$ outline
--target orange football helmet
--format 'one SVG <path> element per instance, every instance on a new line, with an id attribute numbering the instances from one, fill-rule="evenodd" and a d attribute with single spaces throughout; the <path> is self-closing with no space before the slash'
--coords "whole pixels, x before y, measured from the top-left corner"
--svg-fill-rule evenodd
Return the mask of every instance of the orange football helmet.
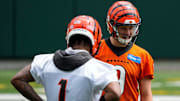
<path id="1" fill-rule="evenodd" d="M 93 56 L 96 52 L 100 42 L 102 38 L 102 33 L 101 28 L 98 22 L 93 17 L 85 15 L 80 15 L 76 17 L 71 20 L 67 27 L 67 31 L 66 36 L 67 44 L 68 46 L 70 37 L 76 34 L 79 34 L 84 35 L 90 39 L 92 44 L 92 54 Z"/>
<path id="2" fill-rule="evenodd" d="M 118 30 L 117 32 L 117 27 L 120 26 L 134 26 L 134 28 L 133 35 L 130 37 L 134 37 L 137 36 L 138 32 L 139 24 L 140 26 L 141 21 L 137 8 L 135 7 L 134 6 L 131 2 L 127 1 L 118 1 L 116 2 L 110 7 L 108 11 L 106 20 L 107 28 L 110 34 L 117 38 L 119 35 Z"/>

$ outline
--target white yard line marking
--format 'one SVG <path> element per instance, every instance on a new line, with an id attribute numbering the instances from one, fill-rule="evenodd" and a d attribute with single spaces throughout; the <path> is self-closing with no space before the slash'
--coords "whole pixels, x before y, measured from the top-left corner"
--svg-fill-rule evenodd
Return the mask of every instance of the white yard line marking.
<path id="1" fill-rule="evenodd" d="M 28 100 L 23 96 L 20 94 L 0 94 L 0 101 L 30 101 Z M 45 101 L 46 99 L 45 95 L 40 95 Z"/>
<path id="2" fill-rule="evenodd" d="M 169 81 L 164 83 L 158 82 L 152 82 L 152 86 L 151 84 L 152 88 L 154 88 L 163 87 L 161 86 L 166 87 L 180 87 L 180 81 Z"/>

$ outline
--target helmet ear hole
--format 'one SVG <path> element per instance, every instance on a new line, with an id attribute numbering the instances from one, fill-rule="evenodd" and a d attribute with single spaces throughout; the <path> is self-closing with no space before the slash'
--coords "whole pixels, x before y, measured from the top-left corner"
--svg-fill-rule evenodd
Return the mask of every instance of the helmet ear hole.
<path id="1" fill-rule="evenodd" d="M 115 25 L 115 21 L 112 19 L 110 19 L 110 23 L 111 25 Z"/>

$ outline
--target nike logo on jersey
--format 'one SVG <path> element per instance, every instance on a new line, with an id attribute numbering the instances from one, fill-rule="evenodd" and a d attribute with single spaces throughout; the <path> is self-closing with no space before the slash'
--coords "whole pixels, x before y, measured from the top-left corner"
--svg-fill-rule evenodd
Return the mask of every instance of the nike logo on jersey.
<path id="1" fill-rule="evenodd" d="M 128 59 L 135 62 L 140 64 L 141 62 L 141 58 L 133 55 L 132 54 L 128 54 L 127 60 Z"/>

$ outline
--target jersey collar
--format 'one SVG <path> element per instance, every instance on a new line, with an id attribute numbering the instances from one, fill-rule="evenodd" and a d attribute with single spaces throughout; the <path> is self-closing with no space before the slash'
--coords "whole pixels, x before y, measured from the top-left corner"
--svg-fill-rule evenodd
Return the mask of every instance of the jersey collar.
<path id="1" fill-rule="evenodd" d="M 118 56 L 119 56 L 123 54 L 132 48 L 133 44 L 131 41 L 127 46 L 128 47 L 117 47 L 113 46 L 110 40 L 110 38 L 107 39 L 105 39 L 105 41 L 107 45 L 113 52 L 114 53 Z"/>

